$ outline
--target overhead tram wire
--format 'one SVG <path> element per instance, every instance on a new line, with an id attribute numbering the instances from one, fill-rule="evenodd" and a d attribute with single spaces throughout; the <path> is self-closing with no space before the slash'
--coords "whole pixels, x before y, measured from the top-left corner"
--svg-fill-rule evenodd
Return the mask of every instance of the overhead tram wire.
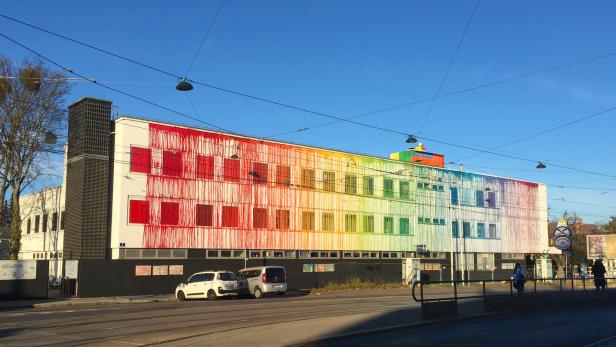
<path id="1" fill-rule="evenodd" d="M 221 127 L 214 124 L 170 108 L 140 97 L 96 81 L 78 73 L 73 70 L 66 67 L 30 48 L 6 35 L 0 32 L 0 36 L 1 36 L 26 50 L 36 55 L 61 69 L 62 70 L 71 74 L 89 81 L 104 88 L 115 92 L 151 105 L 159 108 L 201 123 L 213 128 L 221 130 L 233 134 L 234 132 Z"/>
<path id="2" fill-rule="evenodd" d="M 616 51 L 596 56 L 582 59 L 568 63 L 554 66 L 540 70 L 487 83 L 447 93 L 440 95 L 437 99 L 448 97 L 472 91 L 483 88 L 501 84 L 569 67 L 576 65 L 606 58 L 616 56 Z M 17 19 L 0 13 L 0 17 L 48 34 L 123 60 L 177 79 L 182 77 L 182 76 L 135 60 L 69 37 Z M 295 130 L 267 137 L 266 138 L 276 137 L 292 133 L 306 131 L 316 128 L 333 124 L 340 122 L 349 122 L 353 119 L 375 114 L 387 112 L 425 102 L 429 102 L 434 98 L 426 98 L 377 110 L 346 118 L 329 117 L 336 120 Z M 300 107 L 290 105 L 259 97 L 198 81 L 190 79 L 191 82 L 213 89 L 224 92 L 283 107 L 306 113 L 328 117 L 321 113 Z M 361 123 L 354 123 L 358 125 L 364 125 Z"/>
<path id="3" fill-rule="evenodd" d="M 422 133 L 428 120 L 435 105 L 437 99 L 440 94 L 445 82 L 454 63 L 468 31 L 475 15 L 480 4 L 481 0 L 477 0 L 474 8 L 468 20 L 464 30 L 458 42 L 454 52 L 442 77 L 434 97 L 433 97 L 431 101 L 428 109 L 424 116 L 423 120 L 417 135 Z"/>
<path id="4" fill-rule="evenodd" d="M 222 1 L 217 11 L 204 36 L 199 46 L 199 47 L 195 53 L 189 66 L 184 76 L 188 76 L 201 50 L 204 44 L 209 36 L 212 29 L 217 21 L 218 18 L 226 2 L 226 0 L 222 0 Z"/>

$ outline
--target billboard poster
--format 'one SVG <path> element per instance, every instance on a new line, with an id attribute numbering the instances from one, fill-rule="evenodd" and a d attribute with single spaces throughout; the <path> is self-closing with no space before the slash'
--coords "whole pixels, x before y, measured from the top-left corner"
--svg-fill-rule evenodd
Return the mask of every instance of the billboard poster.
<path id="1" fill-rule="evenodd" d="M 36 279 L 36 260 L 2 260 L 0 263 L 0 280 L 21 280 Z"/>
<path id="2" fill-rule="evenodd" d="M 168 275 L 168 268 L 170 268 L 166 265 L 155 265 L 153 266 L 152 267 L 152 275 L 155 276 L 163 276 Z"/>
<path id="3" fill-rule="evenodd" d="M 616 235 L 587 235 L 587 248 L 588 258 L 596 259 L 605 258 L 616 258 Z"/>
<path id="4" fill-rule="evenodd" d="M 78 260 L 66 260 L 64 270 L 65 274 L 65 278 L 66 277 L 73 279 L 77 279 L 78 277 Z"/>
<path id="5" fill-rule="evenodd" d="M 135 268 L 135 276 L 151 276 L 152 274 L 152 266 L 148 265 L 136 265 Z"/>
<path id="6" fill-rule="evenodd" d="M 183 269 L 183 265 L 169 265 L 168 272 L 169 275 L 182 275 L 184 274 Z"/>

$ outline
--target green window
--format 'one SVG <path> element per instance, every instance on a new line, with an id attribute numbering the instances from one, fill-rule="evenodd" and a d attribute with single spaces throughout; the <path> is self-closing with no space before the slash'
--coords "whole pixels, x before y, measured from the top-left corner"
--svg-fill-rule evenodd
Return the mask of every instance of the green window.
<path id="1" fill-rule="evenodd" d="M 463 222 L 463 236 L 464 238 L 468 238 L 471 237 L 471 226 L 470 222 Z"/>
<path id="2" fill-rule="evenodd" d="M 345 232 L 356 232 L 357 230 L 357 216 L 353 214 L 345 214 Z"/>
<path id="3" fill-rule="evenodd" d="M 374 216 L 370 215 L 364 215 L 363 218 L 363 232 L 366 233 L 374 233 Z"/>
<path id="4" fill-rule="evenodd" d="M 323 174 L 323 190 L 333 192 L 335 191 L 335 172 L 331 171 L 324 171 Z"/>
<path id="5" fill-rule="evenodd" d="M 387 234 L 393 234 L 393 217 L 384 217 L 384 233 Z"/>
<path id="6" fill-rule="evenodd" d="M 364 176 L 363 179 L 363 195 L 367 195 L 370 196 L 374 195 L 374 178 L 370 176 Z"/>
<path id="7" fill-rule="evenodd" d="M 357 179 L 356 175 L 349 174 L 345 174 L 345 193 L 350 194 L 357 194 Z"/>
<path id="8" fill-rule="evenodd" d="M 477 226 L 477 237 L 480 238 L 485 238 L 485 224 L 483 223 L 478 223 Z"/>
<path id="9" fill-rule="evenodd" d="M 451 195 L 451 204 L 454 205 L 458 205 L 459 203 L 458 192 L 458 188 L 456 187 L 450 187 Z"/>
<path id="10" fill-rule="evenodd" d="M 399 184 L 400 195 L 400 199 L 403 199 L 408 200 L 410 197 L 410 191 L 409 182 L 404 181 L 400 181 Z"/>
<path id="11" fill-rule="evenodd" d="M 394 196 L 394 179 L 384 178 L 383 183 L 383 193 L 384 197 L 391 198 L 395 197 Z"/>
<path id="12" fill-rule="evenodd" d="M 457 221 L 452 221 L 452 237 L 457 238 L 459 237 L 459 225 Z"/>
<path id="13" fill-rule="evenodd" d="M 400 235 L 410 235 L 409 219 L 407 218 L 400 218 L 399 223 L 400 221 Z"/>
<path id="14" fill-rule="evenodd" d="M 321 226 L 323 231 L 330 231 L 330 232 L 335 230 L 334 215 L 334 213 L 328 212 L 324 212 L 322 215 L 322 224 Z"/>

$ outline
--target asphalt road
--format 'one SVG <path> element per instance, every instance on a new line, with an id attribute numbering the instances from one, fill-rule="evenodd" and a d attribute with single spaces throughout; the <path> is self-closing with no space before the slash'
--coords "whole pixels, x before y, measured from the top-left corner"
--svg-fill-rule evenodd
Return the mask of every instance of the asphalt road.
<path id="1" fill-rule="evenodd" d="M 170 345 L 236 345 L 248 342 L 252 346 L 276 346 L 314 338 L 337 331 L 385 325 L 419 319 L 418 305 L 410 299 L 408 290 L 377 292 L 347 292 L 331 295 L 315 296 L 273 297 L 260 300 L 248 299 L 223 300 L 211 302 L 203 301 L 174 302 L 69 307 L 54 309 L 19 309 L 0 312 L 0 346 L 46 346 L 89 345 L 122 346 L 156 344 L 162 343 Z"/>
<path id="2" fill-rule="evenodd" d="M 616 346 L 616 306 L 606 306 L 604 307 L 582 307 L 566 309 L 552 309 L 535 312 L 503 315 L 438 324 L 409 329 L 402 329 L 386 333 L 379 333 L 327 343 L 314 344 L 313 346 L 426 346 L 496 346 L 500 347 L 513 346 L 518 347 L 543 346 L 565 346 L 612 347 Z"/>

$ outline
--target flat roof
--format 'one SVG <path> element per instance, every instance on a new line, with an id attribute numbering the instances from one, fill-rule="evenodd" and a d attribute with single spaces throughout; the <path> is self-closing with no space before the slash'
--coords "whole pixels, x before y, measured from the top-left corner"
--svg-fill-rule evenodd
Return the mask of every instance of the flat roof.
<path id="1" fill-rule="evenodd" d="M 500 178 L 509 180 L 536 184 L 541 185 L 546 185 L 543 183 L 508 177 L 469 171 L 464 171 L 446 168 L 443 168 L 415 163 L 391 159 L 387 157 L 383 157 L 372 155 L 335 149 L 297 143 L 289 141 L 280 141 L 233 132 L 227 132 L 208 128 L 191 126 L 183 124 L 166 122 L 147 118 L 128 115 L 123 115 L 112 121 L 117 123 L 125 119 L 143 122 L 150 122 L 170 126 L 203 131 L 219 134 L 243 138 L 276 144 L 291 145 L 311 149 L 316 149 L 341 154 L 351 155 L 370 158 L 374 159 L 383 160 L 390 162 L 412 166 L 416 166 L 438 170 L 471 174 L 496 178 Z"/>

